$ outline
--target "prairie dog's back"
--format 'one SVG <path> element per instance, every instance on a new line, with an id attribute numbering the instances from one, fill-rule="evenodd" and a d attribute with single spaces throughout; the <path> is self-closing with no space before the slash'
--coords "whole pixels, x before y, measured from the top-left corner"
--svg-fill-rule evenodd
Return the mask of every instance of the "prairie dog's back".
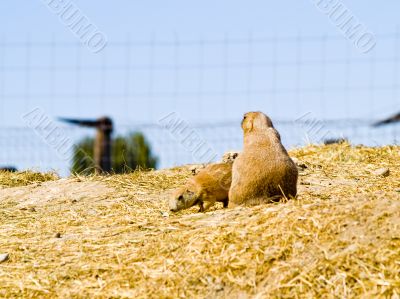
<path id="1" fill-rule="evenodd" d="M 216 164 L 211 164 L 199 172 L 199 174 L 192 178 L 193 184 L 195 184 L 201 192 L 200 196 L 205 195 L 210 195 L 215 194 L 218 199 L 226 195 L 227 197 L 231 183 L 232 177 L 232 163 L 218 163 Z"/>
<path id="2" fill-rule="evenodd" d="M 279 196 L 295 196 L 297 192 L 297 182 L 298 174 L 296 166 L 289 156 L 281 141 L 280 135 L 274 127 L 271 120 L 264 114 L 260 112 L 250 112 L 245 115 L 242 123 L 242 127 L 244 134 L 244 147 L 242 152 L 234 162 L 232 184 L 229 194 L 230 206 L 240 205 L 255 199 L 262 201 L 268 202 L 268 198 Z"/>

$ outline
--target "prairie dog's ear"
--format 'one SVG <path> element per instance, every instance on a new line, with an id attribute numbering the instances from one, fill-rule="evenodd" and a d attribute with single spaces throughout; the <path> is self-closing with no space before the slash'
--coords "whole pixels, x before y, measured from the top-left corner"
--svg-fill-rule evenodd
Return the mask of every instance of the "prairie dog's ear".
<path id="1" fill-rule="evenodd" d="M 186 194 L 190 197 L 193 197 L 195 194 L 195 192 L 188 190 L 186 190 Z"/>

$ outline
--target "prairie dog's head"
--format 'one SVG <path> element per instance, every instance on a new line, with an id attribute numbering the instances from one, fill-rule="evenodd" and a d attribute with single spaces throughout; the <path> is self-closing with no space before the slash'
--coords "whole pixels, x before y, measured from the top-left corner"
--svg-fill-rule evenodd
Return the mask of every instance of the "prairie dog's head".
<path id="1" fill-rule="evenodd" d="M 196 197 L 194 192 L 189 190 L 185 187 L 184 187 L 177 189 L 174 193 L 169 202 L 169 205 L 170 211 L 175 212 L 192 207 L 196 202 Z"/>
<path id="2" fill-rule="evenodd" d="M 273 128 L 273 125 L 271 120 L 268 116 L 261 112 L 249 112 L 245 114 L 244 115 L 241 125 L 244 132 L 245 133 L 260 131 L 265 130 L 269 128 Z"/>
<path id="3" fill-rule="evenodd" d="M 222 158 L 222 162 L 225 163 L 233 163 L 236 158 L 238 157 L 239 153 L 240 152 L 234 151 L 230 151 L 225 153 L 224 154 Z"/>

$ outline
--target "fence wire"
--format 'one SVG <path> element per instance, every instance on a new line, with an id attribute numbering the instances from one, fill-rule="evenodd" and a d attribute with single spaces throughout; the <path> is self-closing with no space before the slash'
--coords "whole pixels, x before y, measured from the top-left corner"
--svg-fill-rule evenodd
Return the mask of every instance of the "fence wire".
<path id="1" fill-rule="evenodd" d="M 319 143 L 328 138 L 347 138 L 351 143 L 371 145 L 398 144 L 400 125 L 395 124 L 380 128 L 373 128 L 370 124 L 400 111 L 399 89 L 400 45 L 400 32 L 377 35 L 377 47 L 368 54 L 361 54 L 342 36 L 310 36 L 306 35 L 259 37 L 251 33 L 243 37 L 224 36 L 218 39 L 203 39 L 183 40 L 178 35 L 163 41 L 155 36 L 146 41 L 138 41 L 129 36 L 123 41 L 110 41 L 105 49 L 95 55 L 79 44 L 61 41 L 54 36 L 47 41 L 37 41 L 30 37 L 23 41 L 13 41 L 3 38 L 0 42 L 0 166 L 15 166 L 21 169 L 56 170 L 64 175 L 68 174 L 72 152 L 62 157 L 40 137 L 44 134 L 28 127 L 21 117 L 38 106 L 56 122 L 57 117 L 94 118 L 104 115 L 112 117 L 116 124 L 115 136 L 136 131 L 144 132 L 159 160 L 159 167 L 202 162 L 169 131 L 161 126 L 160 119 L 172 112 L 178 113 L 201 138 L 219 155 L 228 150 L 241 148 L 242 138 L 240 123 L 243 112 L 258 109 L 269 114 L 280 131 L 285 145 L 290 148 L 308 143 Z M 85 136 L 93 136 L 94 131 L 63 126 L 58 124 L 75 145 Z"/>

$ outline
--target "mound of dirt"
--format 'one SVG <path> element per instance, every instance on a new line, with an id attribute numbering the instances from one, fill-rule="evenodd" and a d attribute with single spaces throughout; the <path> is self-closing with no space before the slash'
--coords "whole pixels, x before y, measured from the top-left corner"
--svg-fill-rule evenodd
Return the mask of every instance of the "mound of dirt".
<path id="1" fill-rule="evenodd" d="M 368 148 L 341 144 L 325 146 L 308 146 L 291 152 L 301 166 L 298 198 L 290 201 L 248 208 L 224 209 L 219 204 L 209 213 L 197 213 L 197 208 L 173 214 L 168 211 L 167 200 L 173 189 L 182 184 L 192 175 L 189 167 L 105 177 L 71 178 L 0 190 L 0 255 L 8 256 L 0 264 L 0 297 L 85 298 L 89 297 L 106 298 L 122 297 L 141 298 L 212 298 L 327 297 L 366 298 L 377 297 L 398 298 L 400 291 L 400 147 Z M 386 176 L 378 175 L 377 170 L 385 168 L 390 170 Z"/>

